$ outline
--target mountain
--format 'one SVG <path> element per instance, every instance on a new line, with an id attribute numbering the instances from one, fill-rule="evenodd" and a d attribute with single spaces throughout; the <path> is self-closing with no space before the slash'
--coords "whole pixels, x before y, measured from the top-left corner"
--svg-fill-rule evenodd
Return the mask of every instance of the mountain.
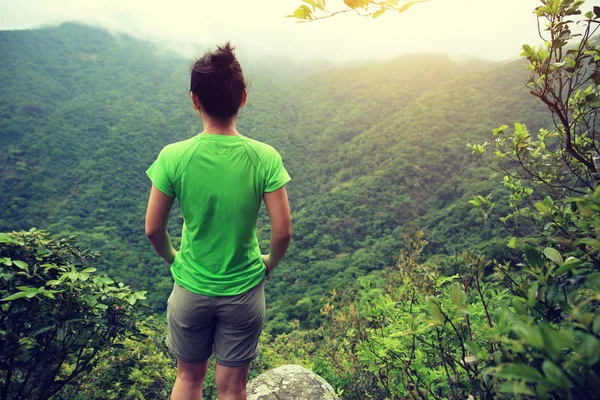
<path id="1" fill-rule="evenodd" d="M 387 61 L 340 67 L 310 75 L 276 74 L 266 66 L 276 66 L 281 60 L 263 60 L 265 66 L 253 68 L 248 105 L 240 114 L 238 129 L 246 136 L 269 143 L 279 150 L 293 179 L 288 188 L 294 221 L 294 239 L 286 260 L 277 270 L 267 286 L 271 332 L 285 331 L 291 318 L 310 326 L 319 320 L 320 299 L 334 287 L 347 285 L 358 277 L 393 263 L 402 245 L 402 235 L 423 228 L 430 243 L 427 255 L 438 255 L 442 268 L 451 271 L 456 254 L 467 248 L 495 258 L 509 257 L 504 231 L 481 219 L 467 202 L 475 193 L 502 192 L 501 177 L 482 167 L 467 148 L 465 143 L 490 141 L 491 128 L 520 121 L 534 130 L 550 124 L 544 112 L 526 90 L 527 70 L 523 63 L 457 62 L 446 56 L 433 54 L 405 56 Z M 172 283 L 167 266 L 153 253 L 144 235 L 144 212 L 150 185 L 144 173 L 164 145 L 193 136 L 202 130 L 201 122 L 193 112 L 188 95 L 190 61 L 150 43 L 83 25 L 71 23 L 38 30 L 0 32 L 0 141 L 4 150 L 0 156 L 0 231 L 7 231 L 35 227 L 47 229 L 54 235 L 77 235 L 84 244 L 102 253 L 100 268 L 138 288 L 149 288 L 149 300 L 157 311 L 162 311 Z M 261 245 L 267 250 L 269 229 L 264 209 L 259 222 Z M 172 237 L 180 233 L 181 213 L 175 208 L 171 224 Z"/>

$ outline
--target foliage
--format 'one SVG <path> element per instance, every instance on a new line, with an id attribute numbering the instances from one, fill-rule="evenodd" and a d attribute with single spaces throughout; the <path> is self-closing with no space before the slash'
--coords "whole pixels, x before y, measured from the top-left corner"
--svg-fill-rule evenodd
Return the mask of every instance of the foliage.
<path id="1" fill-rule="evenodd" d="M 251 376 L 289 362 L 311 367 L 342 391 L 344 398 L 493 398 L 502 396 L 595 398 L 599 371 L 598 273 L 600 192 L 596 188 L 599 47 L 593 37 L 600 12 L 585 15 L 585 30 L 575 46 L 569 18 L 578 15 L 579 0 L 545 1 L 536 12 L 547 20 L 548 43 L 539 48 L 523 47 L 529 63 L 531 97 L 518 86 L 527 71 L 521 63 L 498 65 L 478 61 L 462 65 L 440 56 L 409 56 L 375 65 L 342 68 L 294 82 L 277 83 L 257 73 L 248 105 L 238 124 L 240 132 L 278 147 L 293 178 L 290 191 L 295 227 L 294 246 L 267 286 L 268 321 L 261 355 L 252 366 Z M 25 32 L 0 32 L 0 73 L 6 89 L 0 97 L 0 133 L 7 149 L 0 157 L 1 183 L 0 228 L 49 227 L 60 236 L 73 233 L 105 255 L 98 266 L 137 288 L 148 288 L 155 311 L 161 312 L 171 284 L 168 269 L 154 256 L 143 234 L 143 212 L 149 184 L 143 173 L 163 145 L 196 134 L 201 128 L 187 103 L 184 61 L 137 40 L 67 23 L 61 27 Z M 34 399 L 54 391 L 56 398 L 165 398 L 174 380 L 174 361 L 164 348 L 164 324 L 153 319 L 139 322 L 131 303 L 144 296 L 98 275 L 86 264 L 93 254 L 79 249 L 72 238 L 54 240 L 36 230 L 3 236 L 2 252 L 2 323 L 3 347 L 0 362 L 8 366 L 10 354 L 21 351 L 37 363 L 12 362 L 6 370 L 3 398 L 12 398 L 23 387 Z M 477 141 L 481 131 L 508 120 L 521 121 L 512 132 L 506 125 L 493 131 L 495 151 L 491 157 L 484 151 L 489 145 L 470 145 L 497 173 L 478 167 L 464 152 L 464 140 Z M 365 3 L 345 2 L 349 11 L 382 15 Z M 205 386 L 205 398 L 216 397 L 211 365 Z M 262 245 L 267 245 L 269 232 L 264 211 L 259 226 Z M 313 1 L 309 10 L 317 20 L 324 2 Z M 497 213 L 514 238 L 494 225 Z M 174 237 L 180 232 L 181 214 L 175 209 Z M 553 122 L 557 124 L 535 137 L 530 133 Z M 32 84 L 38 88 L 36 100 L 25 94 Z M 408 248 L 393 262 L 404 237 Z M 322 299 L 335 286 L 347 288 Z M 402 2 L 386 2 L 384 6 L 403 8 Z M 50 361 L 44 356 L 65 354 Z M 66 343 L 54 341 L 62 334 Z"/>
<path id="2" fill-rule="evenodd" d="M 163 320 L 156 317 L 150 317 L 138 322 L 136 327 L 139 331 L 138 337 L 119 340 L 115 345 L 100 352 L 99 360 L 94 367 L 87 372 L 62 393 L 62 398 L 69 399 L 101 399 L 105 400 L 122 399 L 163 399 L 167 398 L 174 384 L 176 375 L 176 362 L 174 357 L 169 353 L 164 340 L 166 333 L 166 324 Z"/>
<path id="3" fill-rule="evenodd" d="M 332 298 L 324 309 L 330 328 L 324 335 L 331 352 L 322 354 L 321 373 L 342 388 L 349 398 L 495 398 L 506 395 L 528 398 L 598 398 L 597 388 L 600 384 L 600 240 L 600 195 L 594 161 L 598 156 L 596 134 L 598 49 L 589 39 L 600 19 L 600 7 L 585 15 L 586 30 L 579 44 L 561 54 L 570 34 L 568 17 L 578 14 L 582 1 L 542 1 L 537 15 L 549 19 L 550 41 L 536 51 L 525 45 L 525 55 L 530 61 L 532 94 L 546 104 L 556 118 L 556 132 L 541 131 L 540 141 L 533 141 L 524 125 L 516 124 L 513 136 L 504 136 L 505 126 L 493 131 L 496 144 L 495 159 L 505 173 L 510 214 L 501 218 L 501 222 L 511 221 L 522 237 L 509 239 L 509 246 L 524 253 L 521 263 L 490 261 L 463 253 L 464 274 L 454 276 L 439 276 L 434 267 L 416 262 L 426 243 L 419 232 L 414 240 L 406 237 L 408 250 L 402 253 L 395 268 L 384 277 L 388 283 L 361 281 L 364 291 L 359 298 L 342 301 Z M 487 219 L 493 204 L 489 196 L 475 196 L 471 202 Z M 486 145 L 470 145 L 476 154 L 484 154 Z M 532 189 L 524 185 L 527 179 L 535 184 Z M 548 62 L 549 53 L 556 65 Z"/>
<path id="4" fill-rule="evenodd" d="M 88 266 L 95 256 L 90 251 L 81 249 L 73 237 L 57 240 L 49 239 L 47 233 L 32 229 L 26 232 L 0 233 L 0 296 L 1 300 L 0 341 L 2 348 L 0 357 L 1 395 L 3 399 L 46 399 L 56 394 L 86 371 L 94 367 L 103 351 L 115 345 L 125 337 L 137 334 L 136 321 L 137 302 L 145 297 L 143 292 L 133 292 L 121 282 L 117 284 L 108 277 L 94 275 L 95 268 Z"/>
<path id="5" fill-rule="evenodd" d="M 289 17 L 299 19 L 299 22 L 307 22 L 332 17 L 339 14 L 353 11 L 360 16 L 370 16 L 376 18 L 382 15 L 387 11 L 394 11 L 399 13 L 403 13 L 416 4 L 425 2 L 430 0 L 387 0 L 383 1 L 369 0 L 343 0 L 346 7 L 340 10 L 332 11 L 326 7 L 326 0 L 302 0 L 305 4 L 300 5 L 293 14 L 286 16 Z"/>
<path id="6" fill-rule="evenodd" d="M 580 7 L 584 1 L 545 1 L 536 10 L 538 17 L 548 20 L 546 27 L 547 41 L 537 48 L 524 44 L 522 54 L 529 62 L 530 77 L 527 83 L 532 95 L 546 105 L 555 124 L 553 129 L 541 129 L 536 138 L 525 125 L 517 122 L 511 132 L 506 124 L 493 130 L 494 155 L 486 158 L 486 150 L 491 143 L 468 145 L 490 167 L 504 174 L 504 184 L 510 191 L 509 206 L 511 212 L 501 217 L 502 225 L 517 235 L 528 234 L 541 234 L 545 223 L 556 213 L 569 216 L 568 205 L 559 206 L 558 201 L 574 194 L 582 195 L 595 188 L 600 177 L 597 170 L 600 149 L 597 136 L 600 101 L 598 87 L 600 83 L 600 46 L 594 36 L 600 27 L 600 7 L 596 7 L 577 23 L 585 24 L 583 34 L 574 34 L 574 24 L 569 18 L 581 14 Z M 495 205 L 491 197 L 478 196 L 471 201 L 488 215 Z M 575 44 L 569 41 L 573 38 L 579 38 Z M 543 199 L 537 205 L 535 210 L 533 203 Z"/>
<path id="7" fill-rule="evenodd" d="M 491 319 L 488 311 L 497 294 L 495 289 L 483 288 L 480 281 L 461 280 L 459 276 L 441 276 L 432 266 L 419 263 L 419 257 L 426 243 L 421 231 L 413 238 L 406 236 L 407 250 L 403 250 L 396 266 L 383 274 L 384 282 L 361 280 L 363 292 L 359 300 L 338 301 L 335 291 L 323 310 L 328 319 L 325 347 L 332 350 L 324 355 L 316 370 L 344 391 L 345 398 L 358 399 L 370 396 L 377 399 L 392 398 L 464 398 L 470 395 L 485 399 L 493 389 L 493 381 L 481 378 L 482 361 L 473 350 L 489 342 Z M 484 264 L 480 258 L 472 268 L 481 268 Z"/>
<path id="8" fill-rule="evenodd" d="M 572 219 L 565 221 L 558 215 L 552 221 L 552 229 L 557 235 L 552 247 L 543 248 L 524 245 L 525 261 L 521 274 L 516 274 L 506 266 L 497 266 L 498 279 L 509 289 L 502 298 L 500 306 L 494 313 L 495 326 L 494 337 L 499 343 L 497 353 L 493 355 L 503 361 L 488 372 L 507 380 L 499 389 L 504 392 L 541 397 L 550 396 L 554 398 L 598 398 L 597 388 L 600 383 L 600 310 L 598 306 L 600 298 L 600 266 L 598 255 L 600 244 L 595 238 L 600 227 L 600 188 L 592 193 L 571 199 L 578 205 Z"/>
<path id="9" fill-rule="evenodd" d="M 344 392 L 345 398 L 356 399 L 370 396 L 376 398 L 495 398 L 504 392 L 520 396 L 563 398 L 599 398 L 595 389 L 600 383 L 600 283 L 599 241 L 592 238 L 600 228 L 600 188 L 595 193 L 577 199 L 576 223 L 569 223 L 580 232 L 572 242 L 573 249 L 563 254 L 551 246 L 542 250 L 526 245 L 525 262 L 516 267 L 462 255 L 468 273 L 461 276 L 440 276 L 432 266 L 418 263 L 418 258 L 425 244 L 421 232 L 414 238 L 407 237 L 407 250 L 402 252 L 397 265 L 385 275 L 385 283 L 361 280 L 363 291 L 359 299 L 340 301 L 335 292 L 322 311 L 329 317 L 325 328 L 323 351 L 316 355 L 321 361 L 315 363 L 315 370 Z M 573 250 L 584 242 L 584 250 Z"/>

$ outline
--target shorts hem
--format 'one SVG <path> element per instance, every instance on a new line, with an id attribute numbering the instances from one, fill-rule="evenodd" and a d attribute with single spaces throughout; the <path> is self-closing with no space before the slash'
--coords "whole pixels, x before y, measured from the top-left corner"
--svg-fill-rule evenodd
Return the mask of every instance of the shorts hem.
<path id="1" fill-rule="evenodd" d="M 211 355 L 205 358 L 197 357 L 191 357 L 185 356 L 171 348 L 171 347 L 167 346 L 171 354 L 181 361 L 189 363 L 199 363 L 207 361 L 210 357 Z"/>
<path id="2" fill-rule="evenodd" d="M 255 359 L 258 357 L 258 354 L 243 360 L 225 360 L 217 358 L 216 359 L 217 363 L 226 367 L 238 367 L 243 366 L 249 364 Z"/>

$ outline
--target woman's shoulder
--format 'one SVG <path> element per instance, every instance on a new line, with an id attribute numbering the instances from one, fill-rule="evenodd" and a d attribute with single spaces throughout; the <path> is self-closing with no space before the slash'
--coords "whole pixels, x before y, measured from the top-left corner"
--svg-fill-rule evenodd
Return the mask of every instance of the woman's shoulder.
<path id="1" fill-rule="evenodd" d="M 266 157 L 274 157 L 279 156 L 278 151 L 272 146 L 266 143 L 244 136 L 244 139 L 247 144 L 252 147 L 252 148 L 261 158 Z"/>
<path id="2" fill-rule="evenodd" d="M 197 141 L 197 137 L 192 137 L 192 138 L 172 143 L 165 146 L 162 151 L 168 153 L 177 153 L 186 151 L 188 149 L 194 145 Z"/>
<path id="3" fill-rule="evenodd" d="M 178 160 L 191 149 L 195 148 L 195 144 L 197 143 L 196 137 L 194 137 L 189 139 L 177 142 L 172 143 L 165 146 L 161 151 L 159 156 L 168 161 L 174 162 Z"/>

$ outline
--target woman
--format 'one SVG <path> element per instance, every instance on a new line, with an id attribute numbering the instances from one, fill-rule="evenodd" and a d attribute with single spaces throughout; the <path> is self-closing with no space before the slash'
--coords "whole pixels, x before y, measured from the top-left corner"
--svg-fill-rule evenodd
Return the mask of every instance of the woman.
<path id="1" fill-rule="evenodd" d="M 236 118 L 239 108 L 245 106 L 247 94 L 242 70 L 228 42 L 199 59 L 192 70 L 190 95 L 193 106 L 203 120 L 204 131 L 191 139 L 166 146 L 147 172 L 152 184 L 146 218 L 146 234 L 157 253 L 169 263 L 175 283 L 167 304 L 168 335 L 167 346 L 177 358 L 177 377 L 171 396 L 173 400 L 202 399 L 202 386 L 212 352 L 216 357 L 215 380 L 220 400 L 244 399 L 249 364 L 259 353 L 258 340 L 264 323 L 264 279 L 282 259 L 291 239 L 291 217 L 285 185 L 290 179 L 276 150 L 267 145 L 240 135 L 236 129 Z M 178 253 L 172 246 L 166 228 L 170 210 L 175 198 L 179 200 L 184 218 L 181 247 Z M 266 205 L 272 228 L 269 255 L 261 255 L 256 236 L 257 216 L 262 200 Z"/>

